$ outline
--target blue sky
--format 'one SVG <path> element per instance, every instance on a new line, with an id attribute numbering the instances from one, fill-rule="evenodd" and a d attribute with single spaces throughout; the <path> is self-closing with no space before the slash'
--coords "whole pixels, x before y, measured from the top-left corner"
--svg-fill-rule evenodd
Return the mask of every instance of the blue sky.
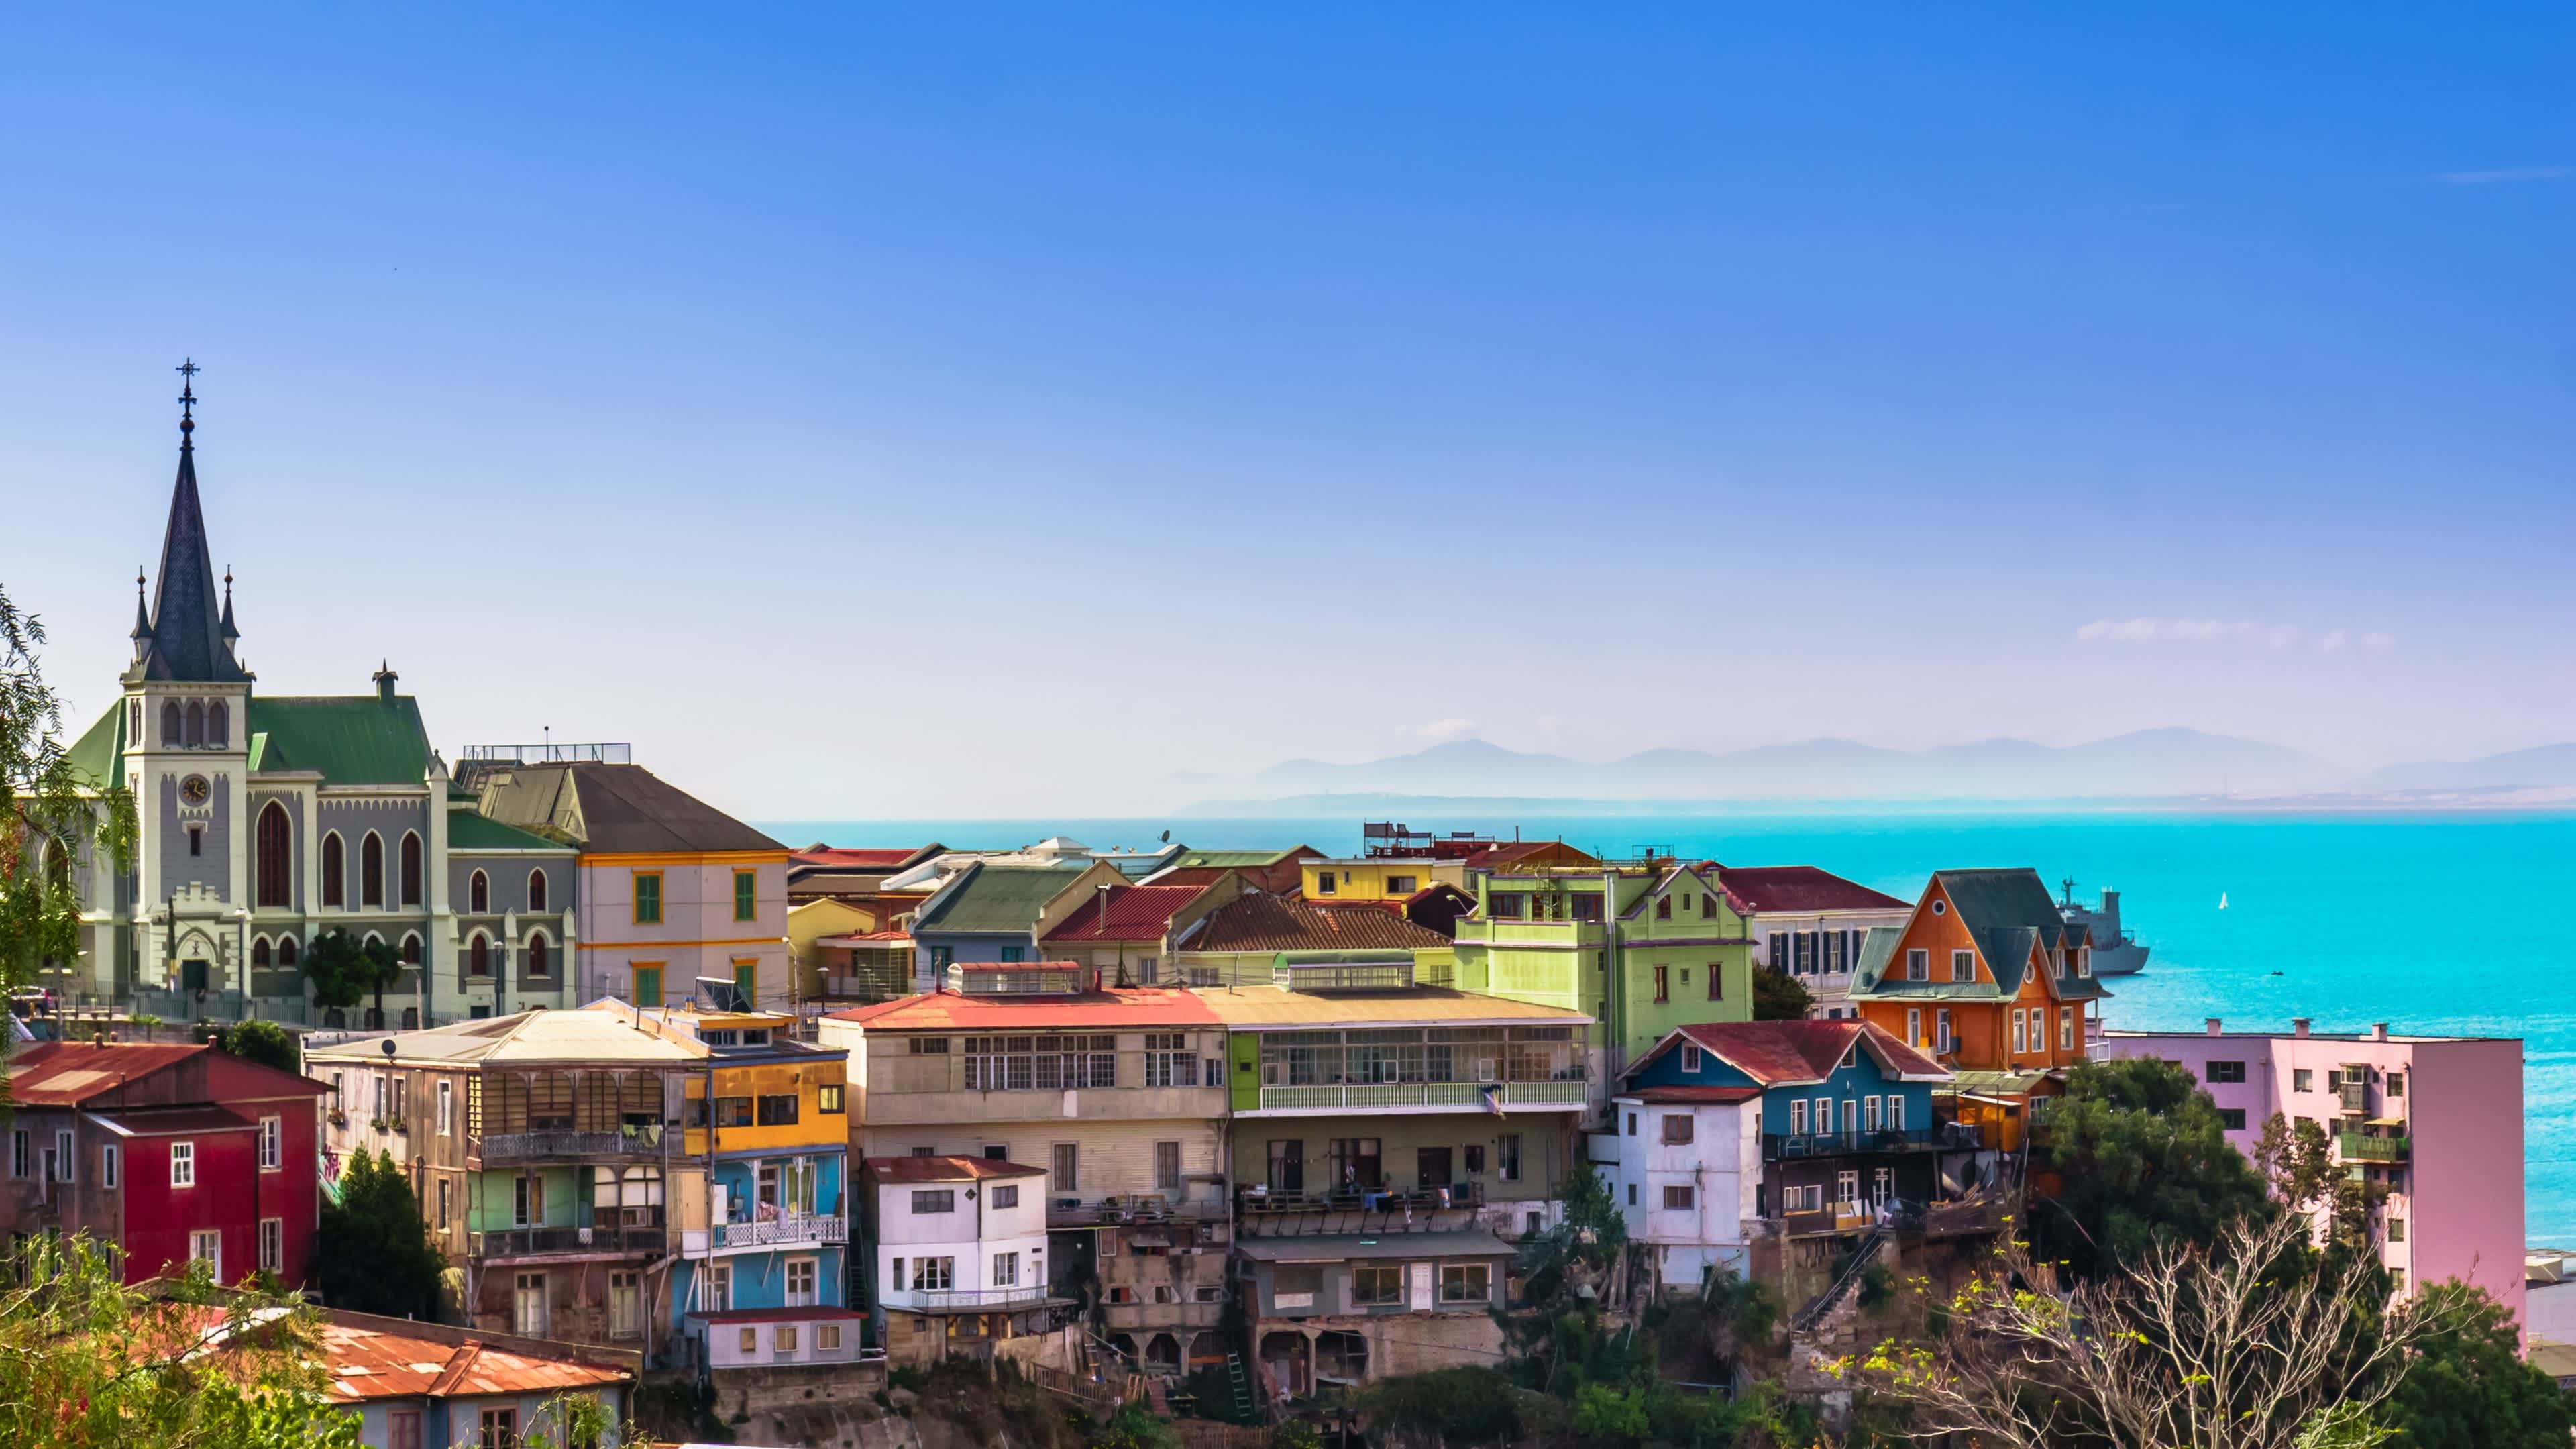
<path id="1" fill-rule="evenodd" d="M 2576 737 L 2568 545 L 2576 511 L 2576 115 L 2563 90 L 2576 13 L 2560 8 L 2170 7 L 2126 18 L 2037 6 L 1982 11 L 1651 8 L 718 9 L 20 12 L 0 66 L 0 497 L 28 528 L 0 547 L 0 583 L 54 626 L 50 670 L 85 715 L 107 700 L 168 491 L 176 361 L 203 363 L 201 460 L 219 563 L 236 567 L 246 657 L 272 692 L 356 690 L 390 656 L 446 745 L 535 736 L 634 739 L 645 762 L 754 816 L 1122 810 L 1172 772 L 1387 754 L 1466 734 L 1585 756 L 1838 735 L 1905 747 L 2004 734 L 2062 743 L 2163 723 L 2254 735 L 2363 765 Z"/>

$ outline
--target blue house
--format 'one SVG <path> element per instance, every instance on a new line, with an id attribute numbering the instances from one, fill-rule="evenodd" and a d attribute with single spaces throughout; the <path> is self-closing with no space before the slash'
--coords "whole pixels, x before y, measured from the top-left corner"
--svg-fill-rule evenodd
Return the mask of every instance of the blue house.
<path id="1" fill-rule="evenodd" d="M 1931 1111 L 1933 1086 L 1951 1079 L 1947 1070 L 1875 1025 L 1856 1019 L 1737 1022 L 1687 1026 L 1670 1033 L 1629 1070 L 1613 1100 L 1623 1138 L 1635 1133 L 1647 1102 L 1734 1101 L 1757 1110 L 1739 1113 L 1740 1132 L 1758 1137 L 1761 1179 L 1755 1198 L 1755 1216 L 1780 1219 L 1788 1232 L 1855 1231 L 1899 1204 L 1923 1204 L 1937 1195 L 1936 1155 L 1944 1145 Z"/>

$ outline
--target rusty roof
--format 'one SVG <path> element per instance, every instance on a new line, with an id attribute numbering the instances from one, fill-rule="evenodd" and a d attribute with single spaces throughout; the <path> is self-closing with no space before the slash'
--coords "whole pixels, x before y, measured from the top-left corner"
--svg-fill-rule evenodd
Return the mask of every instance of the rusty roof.
<path id="1" fill-rule="evenodd" d="M 10 1098 L 20 1106 L 74 1106 L 118 1089 L 131 1079 L 147 1076 L 214 1049 L 207 1045 L 122 1043 L 101 1046 L 69 1042 L 52 1042 L 22 1047 L 8 1064 Z"/>
<path id="2" fill-rule="evenodd" d="M 926 993 L 830 1013 L 831 1019 L 854 1022 L 871 1031 L 1077 1030 L 1098 1028 L 1215 1025 L 1220 1019 L 1196 993 L 1172 988 L 1122 988 L 1034 998 L 970 996 L 947 992 Z M 994 970 L 1075 969 L 1071 963 L 1023 963 Z"/>
<path id="3" fill-rule="evenodd" d="M 1311 1027 L 1493 1024 L 1539 1026 L 1579 1026 L 1592 1020 L 1586 1013 L 1505 998 L 1425 986 L 1397 990 L 1316 994 L 1255 985 L 1199 993 L 1217 1018 L 1231 1029 L 1249 1031 Z"/>
<path id="4" fill-rule="evenodd" d="M 1048 1169 L 1032 1164 L 1015 1163 L 1006 1160 L 972 1156 L 897 1156 L 865 1158 L 862 1165 L 884 1183 L 934 1183 L 1042 1176 Z"/>
<path id="5" fill-rule="evenodd" d="M 1740 912 L 1909 911 L 1912 904 L 1813 866 L 1735 867 L 1717 865 L 1713 868 L 1719 883 Z"/>
<path id="6" fill-rule="evenodd" d="M 1171 917 L 1204 893 L 1203 885 L 1114 885 L 1096 892 L 1045 937 L 1045 941 L 1157 941 L 1169 930 Z"/>
<path id="7" fill-rule="evenodd" d="M 331 1379 L 330 1398 L 343 1403 L 385 1398 L 511 1395 L 559 1391 L 624 1383 L 634 1377 L 625 1370 L 567 1359 L 553 1359 L 473 1341 L 455 1345 L 399 1332 L 325 1321 L 317 1335 Z"/>
<path id="8" fill-rule="evenodd" d="M 1204 916 L 1174 946 L 1184 952 L 1255 952 L 1370 949 L 1441 949 L 1455 946 L 1450 938 L 1406 919 L 1395 908 L 1372 905 L 1327 906 L 1251 890 Z"/>

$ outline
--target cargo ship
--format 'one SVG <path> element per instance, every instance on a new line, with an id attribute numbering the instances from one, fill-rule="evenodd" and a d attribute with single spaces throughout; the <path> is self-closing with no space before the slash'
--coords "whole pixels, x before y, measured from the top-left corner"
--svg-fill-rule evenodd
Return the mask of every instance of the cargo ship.
<path id="1" fill-rule="evenodd" d="M 2101 892 L 2098 908 L 2088 908 L 2075 903 L 2073 878 L 2062 881 L 2061 913 L 2068 924 L 2086 929 L 2091 946 L 2091 971 L 2096 977 L 2134 974 L 2145 966 L 2150 950 L 2121 926 L 2119 891 L 2107 888 Z"/>

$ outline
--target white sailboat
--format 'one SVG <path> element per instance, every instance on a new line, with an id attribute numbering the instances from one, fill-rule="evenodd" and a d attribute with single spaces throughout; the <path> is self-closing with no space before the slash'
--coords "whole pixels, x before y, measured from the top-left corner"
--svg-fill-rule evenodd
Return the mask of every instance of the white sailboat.
<path id="1" fill-rule="evenodd" d="M 2217 908 L 2222 911 L 2228 908 L 2228 900 L 2226 891 L 2222 891 L 2221 897 Z"/>

